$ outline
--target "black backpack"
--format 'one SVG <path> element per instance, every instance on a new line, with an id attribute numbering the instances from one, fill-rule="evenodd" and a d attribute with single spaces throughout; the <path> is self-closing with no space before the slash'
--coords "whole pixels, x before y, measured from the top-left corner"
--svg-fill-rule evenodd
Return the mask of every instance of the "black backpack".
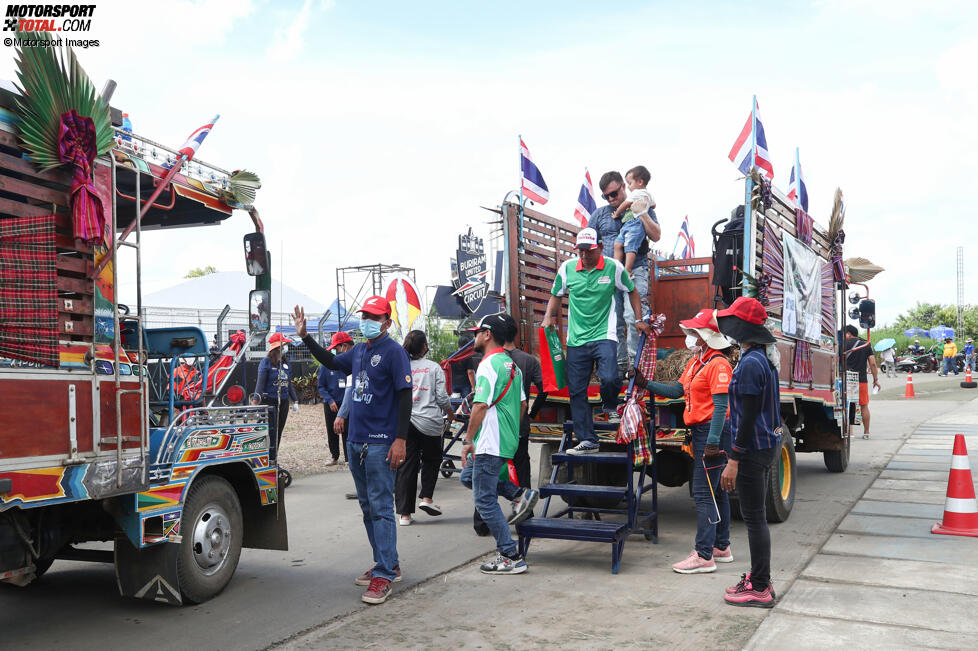
<path id="1" fill-rule="evenodd" d="M 713 283 L 716 287 L 716 301 L 721 301 L 725 306 L 729 306 L 739 294 L 743 279 L 740 267 L 743 255 L 744 233 L 744 207 L 740 205 L 733 209 L 730 218 L 721 220 L 715 223 L 712 228 L 713 244 Z M 718 226 L 726 222 L 722 232 L 718 232 Z"/>

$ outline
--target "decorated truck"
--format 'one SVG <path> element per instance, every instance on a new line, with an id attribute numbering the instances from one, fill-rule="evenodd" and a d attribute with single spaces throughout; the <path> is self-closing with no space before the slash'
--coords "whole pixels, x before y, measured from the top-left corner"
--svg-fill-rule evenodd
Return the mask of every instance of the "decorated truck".
<path id="1" fill-rule="evenodd" d="M 785 430 L 781 452 L 771 475 L 767 509 L 769 519 L 780 523 L 790 515 L 796 492 L 796 452 L 820 452 L 830 472 L 845 472 L 850 453 L 849 422 L 858 391 L 854 374 L 847 375 L 839 335 L 846 316 L 843 311 L 848 283 L 841 258 L 843 206 L 838 191 L 830 228 L 825 229 L 754 172 L 746 180 L 750 211 L 739 205 L 730 218 L 714 225 L 714 256 L 707 258 L 650 261 L 651 277 L 649 299 L 653 313 L 666 315 L 665 329 L 657 339 L 659 360 L 656 379 L 677 380 L 680 365 L 669 378 L 658 375 L 668 367 L 669 355 L 682 355 L 685 336 L 677 323 L 708 307 L 723 308 L 741 294 L 756 296 L 767 308 L 769 327 L 777 339 L 782 419 Z M 507 273 L 505 289 L 508 310 L 519 324 L 521 346 L 538 355 L 538 332 L 557 267 L 575 253 L 573 247 L 578 227 L 513 202 L 501 207 Z M 683 420 L 683 399 L 655 399 L 656 478 L 661 485 L 679 486 L 690 480 L 693 466 L 689 432 Z M 531 427 L 531 440 L 543 443 L 539 476 L 544 483 L 551 475 L 550 455 L 555 452 L 570 414 L 567 389 L 548 395 L 548 405 Z M 611 465 L 583 464 L 576 468 L 579 483 L 603 486 L 624 486 L 625 473 Z M 874 308 L 869 296 L 851 295 L 853 314 L 864 327 L 871 326 Z M 603 448 L 615 449 L 614 432 L 599 432 Z M 589 394 L 592 404 L 599 404 L 598 387 L 592 384 Z M 566 301 L 559 322 L 566 323 Z M 566 331 L 560 326 L 562 341 Z"/>
<path id="2" fill-rule="evenodd" d="M 208 128 L 198 130 L 179 151 L 122 129 L 122 115 L 109 105 L 109 91 L 99 96 L 70 51 L 25 48 L 18 51 L 20 85 L 0 89 L 0 397 L 0 581 L 23 587 L 38 578 L 58 559 L 113 562 L 121 595 L 173 604 L 203 602 L 221 591 L 233 576 L 242 547 L 287 550 L 286 518 L 269 407 L 244 405 L 245 390 L 227 381 L 252 341 L 268 331 L 270 270 L 261 220 L 253 205 L 258 178 L 248 172 L 230 172 L 193 157 Z M 205 334 L 197 327 L 147 328 L 141 321 L 141 250 L 146 230 L 220 224 L 236 209 L 248 211 L 255 229 L 245 237 L 246 266 L 256 285 L 250 296 L 251 331 L 234 333 L 221 355 L 211 356 Z M 123 250 L 130 256 L 126 282 L 135 286 L 136 304 L 128 307 L 119 302 Z"/>

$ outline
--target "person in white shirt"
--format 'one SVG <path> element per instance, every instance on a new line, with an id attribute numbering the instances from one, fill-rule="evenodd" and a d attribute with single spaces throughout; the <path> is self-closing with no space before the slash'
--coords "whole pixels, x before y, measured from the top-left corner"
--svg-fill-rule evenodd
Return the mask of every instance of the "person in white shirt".
<path id="1" fill-rule="evenodd" d="M 626 172 L 625 179 L 628 189 L 627 199 L 619 205 L 613 214 L 613 218 L 621 217 L 621 228 L 615 240 L 614 247 L 614 258 L 623 263 L 627 271 L 631 273 L 638 251 L 645 239 L 646 233 L 643 222 L 640 217 L 656 207 L 655 200 L 647 189 L 647 185 L 651 179 L 650 171 L 644 166 L 637 166 Z"/>

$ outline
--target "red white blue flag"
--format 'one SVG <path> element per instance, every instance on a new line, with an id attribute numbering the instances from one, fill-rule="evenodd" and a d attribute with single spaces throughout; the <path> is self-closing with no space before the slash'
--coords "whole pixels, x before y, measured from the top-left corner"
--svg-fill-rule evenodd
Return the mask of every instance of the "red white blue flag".
<path id="1" fill-rule="evenodd" d="M 582 228 L 587 227 L 590 215 L 595 211 L 596 205 L 591 178 L 587 169 L 585 171 L 585 180 L 580 189 L 575 210 L 574 215 L 580 222 Z"/>
<path id="2" fill-rule="evenodd" d="M 685 216 L 678 235 L 680 240 L 684 243 L 684 248 L 682 254 L 682 259 L 690 259 L 695 257 L 695 243 L 688 226 L 688 216 Z"/>
<path id="3" fill-rule="evenodd" d="M 219 118 L 219 115 L 216 115 L 211 122 L 199 128 L 192 133 L 182 147 L 177 151 L 181 154 L 186 157 L 187 161 L 192 160 L 197 150 Z"/>
<path id="4" fill-rule="evenodd" d="M 522 191 L 524 195 L 539 204 L 545 204 L 549 199 L 549 191 L 540 171 L 533 162 L 529 152 L 521 137 L 520 139 L 522 179 Z"/>
<path id="5" fill-rule="evenodd" d="M 755 97 L 753 110 L 747 119 L 743 128 L 730 151 L 728 158 L 737 165 L 742 174 L 748 174 L 751 166 L 756 166 L 769 180 L 773 180 L 774 175 L 773 168 L 767 148 L 766 136 L 760 118 L 757 102 Z"/>
<path id="6" fill-rule="evenodd" d="M 787 198 L 793 201 L 807 213 L 808 211 L 808 197 L 807 188 L 804 181 L 799 161 L 796 153 L 796 161 L 791 170 L 789 181 L 789 190 Z"/>

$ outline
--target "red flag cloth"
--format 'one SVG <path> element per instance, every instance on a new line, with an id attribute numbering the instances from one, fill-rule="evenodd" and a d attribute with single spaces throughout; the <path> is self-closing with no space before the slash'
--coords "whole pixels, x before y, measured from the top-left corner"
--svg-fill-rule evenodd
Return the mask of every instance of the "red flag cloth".
<path id="1" fill-rule="evenodd" d="M 469 358 L 474 354 L 474 340 L 472 340 L 454 353 L 438 364 L 445 371 L 447 387 L 452 388 L 451 364 L 459 362 Z"/>
<path id="2" fill-rule="evenodd" d="M 75 110 L 71 110 L 61 116 L 58 146 L 60 161 L 73 164 L 73 172 L 71 198 L 75 239 L 80 239 L 91 245 L 101 244 L 105 240 L 106 230 L 106 222 L 102 204 L 92 179 L 92 165 L 97 153 L 95 144 L 96 136 L 94 124 L 91 118 L 79 116 Z"/>
<path id="3" fill-rule="evenodd" d="M 34 362 L 47 366 L 59 367 L 57 280 L 55 238 L 55 215 L 30 217 L 0 218 L 0 355 L 10 358 Z"/>
<path id="4" fill-rule="evenodd" d="M 539 359 L 540 357 L 543 385 L 543 390 L 548 393 L 555 393 L 567 386 L 566 379 L 565 360 L 558 333 L 555 327 L 545 328 L 540 327 L 538 331 Z"/>

